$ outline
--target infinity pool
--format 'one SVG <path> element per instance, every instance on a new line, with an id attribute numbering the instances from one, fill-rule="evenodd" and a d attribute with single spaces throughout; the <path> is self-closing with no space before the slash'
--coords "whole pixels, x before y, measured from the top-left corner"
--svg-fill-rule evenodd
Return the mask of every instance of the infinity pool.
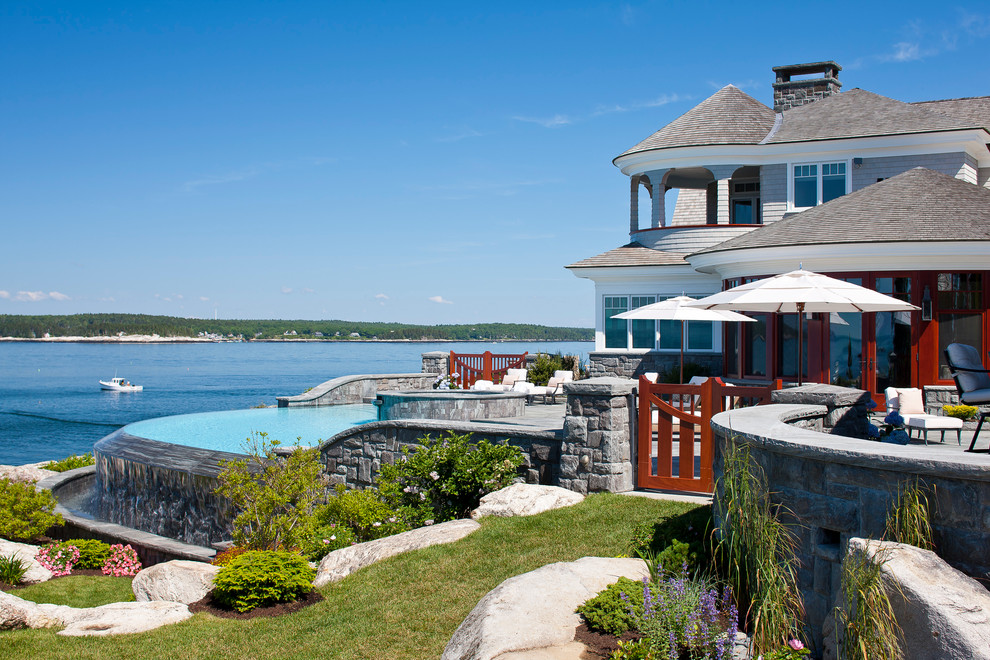
<path id="1" fill-rule="evenodd" d="M 278 440 L 284 445 L 303 445 L 314 446 L 348 428 L 377 420 L 377 407 L 369 404 L 348 404 L 331 406 L 253 409 L 169 416 L 140 421 L 123 427 L 127 434 L 151 440 L 206 449 L 238 453 L 246 452 L 246 442 L 254 433 L 266 432 L 269 440 Z"/>

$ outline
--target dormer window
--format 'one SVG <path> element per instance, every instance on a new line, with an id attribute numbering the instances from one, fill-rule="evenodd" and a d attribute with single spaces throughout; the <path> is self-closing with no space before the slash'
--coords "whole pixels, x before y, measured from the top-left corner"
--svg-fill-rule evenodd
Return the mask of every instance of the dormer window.
<path id="1" fill-rule="evenodd" d="M 792 202 L 792 207 L 796 209 L 808 208 L 819 205 L 848 193 L 847 163 L 843 162 L 829 162 L 825 163 L 801 164 L 793 165 L 791 182 Z"/>

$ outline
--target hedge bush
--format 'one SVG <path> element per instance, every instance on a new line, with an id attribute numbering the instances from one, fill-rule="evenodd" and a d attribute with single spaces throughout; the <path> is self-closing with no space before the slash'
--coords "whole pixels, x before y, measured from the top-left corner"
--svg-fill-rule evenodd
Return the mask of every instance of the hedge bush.
<path id="1" fill-rule="evenodd" d="M 76 568 L 97 570 L 102 568 L 111 555 L 112 549 L 110 545 L 104 542 L 93 539 L 70 539 L 67 543 L 76 547 L 80 553 Z"/>
<path id="2" fill-rule="evenodd" d="M 618 636 L 635 627 L 638 620 L 643 615 L 644 599 L 644 583 L 621 576 L 618 581 L 581 605 L 576 609 L 591 630 Z"/>
<path id="3" fill-rule="evenodd" d="M 92 453 L 86 453 L 81 456 L 74 454 L 58 461 L 52 461 L 41 466 L 42 468 L 58 472 L 64 472 L 70 470 L 88 466 L 96 464 Z"/>
<path id="4" fill-rule="evenodd" d="M 304 558 L 297 554 L 281 551 L 248 551 L 238 556 L 218 572 L 214 579 L 213 598 L 222 605 L 240 612 L 245 612 L 259 607 L 297 600 L 312 590 L 312 581 L 316 574 Z"/>
<path id="5" fill-rule="evenodd" d="M 18 541 L 30 541 L 40 536 L 52 527 L 63 525 L 64 521 L 60 514 L 55 513 L 56 497 L 48 490 L 36 490 L 34 484 L 18 483 L 0 478 L 0 538 Z"/>

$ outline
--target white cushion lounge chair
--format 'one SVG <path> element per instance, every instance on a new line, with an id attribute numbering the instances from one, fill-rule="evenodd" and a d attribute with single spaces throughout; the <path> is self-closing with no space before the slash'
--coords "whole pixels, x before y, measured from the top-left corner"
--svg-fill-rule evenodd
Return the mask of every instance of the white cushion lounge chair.
<path id="1" fill-rule="evenodd" d="M 885 389 L 886 404 L 888 414 L 896 409 L 904 419 L 904 425 L 908 430 L 909 438 L 912 430 L 918 430 L 920 438 L 923 432 L 926 446 L 928 430 L 941 430 L 941 441 L 944 442 L 945 430 L 957 430 L 957 441 L 961 446 L 961 430 L 963 426 L 962 420 L 954 417 L 942 416 L 927 413 L 924 406 L 922 390 L 915 388 L 895 388 L 891 387 Z"/>
<path id="2" fill-rule="evenodd" d="M 542 395 L 544 404 L 547 404 L 547 397 L 549 396 L 552 402 L 556 404 L 556 395 L 562 393 L 564 383 L 573 381 L 573 372 L 568 370 L 556 370 L 546 386 L 533 386 L 531 394 L 535 396 Z"/>
<path id="3" fill-rule="evenodd" d="M 478 379 L 471 385 L 469 389 L 473 391 L 488 391 L 492 390 L 495 386 L 491 380 L 482 379 Z"/>
<path id="4" fill-rule="evenodd" d="M 526 369 L 516 368 L 511 368 L 507 370 L 501 384 L 494 385 L 492 389 L 496 391 L 500 391 L 504 392 L 513 391 L 513 387 L 516 382 L 527 382 L 528 373 Z"/>

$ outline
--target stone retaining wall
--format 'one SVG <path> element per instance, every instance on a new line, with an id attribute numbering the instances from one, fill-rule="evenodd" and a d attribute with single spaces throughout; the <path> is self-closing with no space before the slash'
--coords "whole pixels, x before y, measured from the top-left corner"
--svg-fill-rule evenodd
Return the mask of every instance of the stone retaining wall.
<path id="1" fill-rule="evenodd" d="M 431 389 L 438 373 L 414 373 L 407 374 L 354 375 L 341 377 L 326 381 L 306 392 L 298 395 L 277 397 L 278 407 L 317 406 L 372 402 L 380 391 L 427 389 Z"/>
<path id="2" fill-rule="evenodd" d="M 714 468 L 716 480 L 722 475 L 723 457 L 729 442 L 745 445 L 766 474 L 772 499 L 786 507 L 785 520 L 798 540 L 797 553 L 800 563 L 798 577 L 816 647 L 821 648 L 821 627 L 839 587 L 839 566 L 850 537 L 880 538 L 884 532 L 887 512 L 898 488 L 918 478 L 934 490 L 932 520 L 937 551 L 949 564 L 972 576 L 986 575 L 990 566 L 990 455 L 968 454 L 942 447 L 902 446 L 825 434 L 793 426 L 788 421 L 824 415 L 825 406 L 769 405 L 720 413 L 711 422 L 716 435 Z"/>
<path id="3" fill-rule="evenodd" d="M 469 422 L 418 420 L 394 420 L 375 422 L 352 428 L 333 437 L 320 446 L 321 461 L 325 466 L 332 482 L 345 484 L 348 488 L 364 488 L 372 486 L 383 464 L 392 464 L 401 456 L 403 447 L 413 448 L 419 445 L 418 439 L 429 435 L 437 439 L 447 430 L 458 434 L 471 433 L 473 442 L 484 440 L 494 443 L 507 442 L 523 450 L 524 462 L 519 474 L 529 483 L 555 485 L 558 478 L 557 466 L 560 460 L 561 437 L 559 433 Z"/>
<path id="4" fill-rule="evenodd" d="M 641 353 L 605 351 L 589 352 L 588 377 L 612 377 L 635 378 L 647 372 L 665 373 L 680 367 L 680 353 L 663 353 L 656 351 Z M 722 354 L 685 352 L 684 357 L 685 363 L 691 362 L 701 365 L 709 376 L 718 376 L 722 374 Z"/>
<path id="5" fill-rule="evenodd" d="M 518 417 L 524 414 L 528 396 L 524 393 L 459 390 L 430 390 L 426 391 L 380 392 L 375 403 L 379 406 L 378 418 L 382 420 L 403 419 L 432 419 L 468 421 L 474 419 L 490 419 Z"/>

